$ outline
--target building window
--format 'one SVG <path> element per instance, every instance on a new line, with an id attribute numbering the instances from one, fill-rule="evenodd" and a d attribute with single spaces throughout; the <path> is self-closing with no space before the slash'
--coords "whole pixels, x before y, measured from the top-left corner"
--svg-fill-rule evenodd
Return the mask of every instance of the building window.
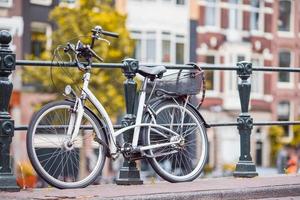
<path id="1" fill-rule="evenodd" d="M 49 27 L 51 27 L 47 24 L 36 22 L 32 22 L 31 25 L 31 54 L 37 57 L 40 57 L 43 52 L 47 49 L 49 49 L 49 42 L 48 38 L 49 32 Z"/>
<path id="2" fill-rule="evenodd" d="M 279 102 L 277 109 L 277 115 L 278 121 L 289 121 L 290 119 L 290 102 L 286 101 L 281 101 L 283 102 Z M 288 136 L 289 134 L 289 126 L 287 125 L 283 125 L 285 126 L 281 126 L 283 127 L 285 136 Z"/>
<path id="3" fill-rule="evenodd" d="M 185 60 L 185 36 L 183 35 L 176 35 L 175 46 L 175 55 L 176 55 L 175 59 L 175 63 L 178 64 L 184 64 Z"/>
<path id="4" fill-rule="evenodd" d="M 279 53 L 279 67 L 290 67 L 291 63 L 291 53 L 288 51 L 283 51 Z M 279 72 L 278 75 L 278 81 L 281 82 L 286 83 L 290 82 L 290 73 L 286 72 Z"/>
<path id="5" fill-rule="evenodd" d="M 161 53 L 162 53 L 161 57 L 161 61 L 164 62 L 171 62 L 171 46 L 170 35 L 171 37 L 170 33 L 162 33 L 162 49 Z"/>
<path id="6" fill-rule="evenodd" d="M 50 6 L 52 4 L 52 0 L 30 0 L 30 3 L 44 6 Z"/>
<path id="7" fill-rule="evenodd" d="M 73 4 L 77 1 L 75 0 L 60 0 L 61 3 L 63 3 Z"/>
<path id="8" fill-rule="evenodd" d="M 217 26 L 217 0 L 207 0 L 206 8 L 205 13 L 205 25 L 210 26 Z"/>
<path id="9" fill-rule="evenodd" d="M 252 0 L 251 3 L 252 8 L 251 9 L 251 17 L 250 26 L 251 30 L 258 30 L 260 29 L 260 25 L 261 17 L 264 16 L 260 14 L 260 2 L 262 1 L 258 0 Z"/>
<path id="10" fill-rule="evenodd" d="M 240 0 L 229 0 L 229 29 L 238 30 L 239 30 L 241 26 L 240 25 L 242 15 L 241 17 L 240 13 Z"/>
<path id="11" fill-rule="evenodd" d="M 155 32 L 147 32 L 146 35 L 146 62 L 156 62 L 156 36 Z"/>
<path id="12" fill-rule="evenodd" d="M 280 0 L 279 5 L 279 11 L 278 26 L 278 30 L 280 31 L 284 31 L 289 32 L 291 29 L 291 14 L 292 4 L 290 0 Z"/>
<path id="13" fill-rule="evenodd" d="M 176 0 L 176 4 L 179 5 L 185 5 L 185 0 Z"/>
<path id="14" fill-rule="evenodd" d="M 12 0 L 0 0 L 0 7 L 11 7 L 12 5 Z"/>
<path id="15" fill-rule="evenodd" d="M 185 35 L 175 35 L 170 32 L 165 32 L 167 31 L 162 32 L 148 31 L 146 32 L 134 30 L 135 31 L 131 31 L 131 36 L 135 42 L 134 57 L 141 62 L 145 62 L 152 63 L 156 62 L 171 63 L 184 64 L 186 57 L 186 39 Z"/>
<path id="16" fill-rule="evenodd" d="M 184 43 L 176 43 L 176 64 L 184 64 Z"/>
<path id="17" fill-rule="evenodd" d="M 207 90 L 214 90 L 215 87 L 214 82 L 215 81 L 214 78 L 214 71 L 210 70 L 206 70 L 208 71 L 205 71 L 206 87 Z M 205 63 L 206 62 L 208 64 L 215 64 L 215 56 L 211 55 L 207 56 L 206 57 Z"/>
<path id="18" fill-rule="evenodd" d="M 264 83 L 263 78 L 263 73 L 258 71 L 254 71 L 252 72 L 251 81 L 251 91 L 254 93 L 259 94 L 263 94 L 263 87 L 262 87 Z M 254 57 L 251 61 L 253 66 L 261 66 L 262 64 L 262 60 L 260 59 L 254 59 Z"/>
<path id="19" fill-rule="evenodd" d="M 140 60 L 141 60 L 142 56 L 142 50 L 141 43 L 141 39 L 136 39 L 134 40 L 135 44 L 134 55 L 135 59 Z"/>
<path id="20" fill-rule="evenodd" d="M 63 6 L 71 8 L 75 7 L 76 3 L 76 0 L 60 0 L 59 5 L 59 6 Z"/>

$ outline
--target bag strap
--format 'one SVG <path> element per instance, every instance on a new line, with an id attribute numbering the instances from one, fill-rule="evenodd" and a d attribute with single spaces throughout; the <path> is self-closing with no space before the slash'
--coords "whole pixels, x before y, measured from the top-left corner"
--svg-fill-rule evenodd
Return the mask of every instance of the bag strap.
<path id="1" fill-rule="evenodd" d="M 196 107 L 198 109 L 200 108 L 204 101 L 206 92 L 206 83 L 205 74 L 202 68 L 195 63 L 192 62 L 187 64 L 188 65 L 190 65 L 194 67 L 194 68 L 199 70 L 199 72 L 203 72 L 202 79 L 202 95 L 201 99 L 199 103 Z"/>

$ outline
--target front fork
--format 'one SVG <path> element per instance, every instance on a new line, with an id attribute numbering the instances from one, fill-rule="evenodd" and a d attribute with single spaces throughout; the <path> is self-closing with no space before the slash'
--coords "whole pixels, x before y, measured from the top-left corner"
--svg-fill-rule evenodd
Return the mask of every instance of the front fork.
<path id="1" fill-rule="evenodd" d="M 69 140 L 70 138 L 69 142 L 72 143 L 74 142 L 74 140 L 78 135 L 84 111 L 83 102 L 84 101 L 80 98 L 76 97 L 76 100 L 73 108 L 70 109 L 71 114 L 68 127 L 67 133 Z"/>
<path id="2" fill-rule="evenodd" d="M 67 134 L 70 139 L 71 144 L 74 140 L 78 135 L 84 111 L 83 101 L 82 99 L 77 97 L 73 108 L 71 110 L 71 115 L 68 128 Z"/>
<path id="3" fill-rule="evenodd" d="M 70 121 L 69 122 L 67 134 L 69 139 L 70 139 L 69 142 L 73 144 L 74 140 L 78 135 L 82 119 L 84 112 L 84 102 L 86 98 L 86 94 L 83 92 L 88 86 L 90 78 L 90 73 L 88 72 L 86 72 L 83 77 L 83 87 L 82 92 L 80 97 L 76 96 L 76 94 L 72 89 L 70 86 L 67 86 L 65 90 L 66 95 L 70 94 L 76 99 L 73 109 L 72 107 L 70 111 L 71 113 Z"/>

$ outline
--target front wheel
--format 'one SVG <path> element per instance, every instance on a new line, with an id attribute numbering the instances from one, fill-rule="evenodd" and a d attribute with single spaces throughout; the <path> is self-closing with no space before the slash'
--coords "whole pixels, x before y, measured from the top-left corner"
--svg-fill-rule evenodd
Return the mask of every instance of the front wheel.
<path id="1" fill-rule="evenodd" d="M 154 131 L 149 128 L 146 128 L 146 134 L 144 138 L 145 145 L 152 145 L 166 143 L 178 140 L 180 136 L 180 143 L 153 149 L 147 152 L 151 156 L 148 160 L 155 171 L 164 179 L 170 182 L 184 182 L 193 180 L 199 176 L 206 162 L 208 143 L 203 121 L 196 112 L 189 104 L 185 105 L 173 100 L 166 100 L 154 106 L 155 118 L 149 118 L 148 122 L 157 124 L 165 127 L 179 134 L 179 136 L 175 136 L 171 133 L 158 128 Z"/>
<path id="2" fill-rule="evenodd" d="M 80 128 L 77 137 L 70 143 L 70 137 L 67 132 L 70 121 L 70 117 L 75 114 L 70 110 L 74 107 L 74 102 L 64 101 L 60 101 L 47 104 L 35 114 L 30 123 L 27 135 L 27 149 L 29 158 L 38 175 L 51 185 L 61 189 L 70 188 L 78 188 L 85 187 L 93 182 L 99 175 L 105 162 L 106 155 L 105 148 L 97 141 L 101 140 L 105 140 L 104 135 L 103 128 L 95 116 L 87 109 L 85 109 L 81 123 L 81 127 L 87 127 L 85 128 Z"/>

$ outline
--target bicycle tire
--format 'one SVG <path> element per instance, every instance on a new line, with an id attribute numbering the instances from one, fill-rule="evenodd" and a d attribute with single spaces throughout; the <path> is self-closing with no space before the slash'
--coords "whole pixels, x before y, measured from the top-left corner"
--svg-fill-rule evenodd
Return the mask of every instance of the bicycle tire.
<path id="1" fill-rule="evenodd" d="M 95 140 L 95 136 L 104 140 L 105 136 L 100 123 L 91 111 L 85 108 L 82 123 L 83 123 L 86 118 L 95 132 L 90 132 L 85 130 L 81 130 L 73 144 L 73 148 L 67 148 L 65 144 L 65 140 L 62 140 L 63 136 L 60 135 L 66 133 L 66 128 L 62 129 L 57 126 L 45 126 L 49 129 L 37 128 L 38 126 L 43 127 L 47 123 L 57 123 L 54 125 L 59 125 L 58 121 L 62 121 L 63 124 L 68 124 L 68 120 L 64 121 L 56 118 L 63 117 L 58 115 L 51 121 L 52 118 L 46 119 L 47 115 L 53 111 L 60 110 L 69 110 L 65 114 L 69 113 L 75 102 L 65 101 L 59 101 L 55 102 L 52 102 L 42 107 L 33 117 L 29 125 L 27 136 L 27 150 L 29 158 L 37 174 L 49 184 L 60 189 L 79 188 L 85 187 L 94 182 L 102 170 L 106 159 L 106 149 Z M 50 148 L 51 150 L 54 144 L 55 150 L 51 155 L 51 152 L 47 154 L 41 154 L 44 145 L 43 141 L 51 137 Z M 57 161 L 58 157 L 62 158 L 54 172 L 53 173 L 52 167 Z M 56 143 L 52 141 L 53 137 L 54 133 L 57 138 L 58 145 L 55 147 Z M 84 178 L 80 180 L 80 176 L 84 176 L 84 174 L 89 174 Z M 74 177 L 70 177 L 72 172 L 73 172 Z M 48 162 L 53 164 L 49 167 Z M 42 160 L 43 157 L 49 160 Z M 51 156 L 57 156 L 55 159 Z M 61 174 L 57 173 L 61 170 Z M 95 156 L 98 159 L 95 161 Z"/>
<path id="2" fill-rule="evenodd" d="M 206 132 L 204 125 L 204 121 L 199 116 L 191 105 L 187 104 L 185 108 L 187 112 L 190 116 L 196 123 L 197 127 L 196 129 L 198 136 L 195 140 L 199 139 L 200 144 L 194 145 L 195 153 L 199 153 L 199 150 L 201 155 L 193 160 L 189 161 L 185 158 L 187 162 L 196 162 L 195 168 L 189 172 L 185 168 L 186 173 L 183 172 L 184 170 L 178 168 L 182 168 L 181 163 L 178 164 L 179 159 L 180 154 L 180 150 L 176 153 L 169 155 L 169 158 L 176 158 L 169 162 L 169 166 L 164 166 L 164 160 L 165 156 L 155 157 L 153 158 L 149 157 L 147 158 L 150 164 L 157 174 L 164 179 L 168 181 L 173 183 L 178 182 L 184 182 L 191 181 L 197 178 L 201 173 L 206 162 L 208 149 L 208 142 Z M 177 108 L 181 109 L 184 108 L 182 104 L 184 104 L 171 99 L 167 99 L 152 105 L 152 109 L 154 112 L 155 119 L 157 124 L 165 123 L 167 116 L 162 114 L 165 110 L 169 108 L 175 109 Z M 155 144 L 154 138 L 156 132 L 151 131 L 149 128 L 144 128 L 143 138 L 145 145 Z M 175 147 L 170 146 L 161 148 L 146 151 L 146 153 L 153 156 L 159 151 L 161 153 L 166 152 L 169 148 L 169 151 L 174 150 Z M 145 121 L 153 123 L 153 118 L 146 116 Z M 157 136 L 157 142 L 159 143 L 163 142 L 161 136 Z M 193 152 L 192 147 L 186 147 L 187 151 Z M 177 169 L 170 170 L 166 168 L 174 166 Z M 172 130 L 178 133 L 181 130 Z M 172 139 L 168 138 L 169 142 Z M 184 152 L 184 154 L 190 154 L 185 152 Z M 189 140 L 190 144 L 193 143 Z M 193 155 L 191 152 L 191 156 Z"/>

